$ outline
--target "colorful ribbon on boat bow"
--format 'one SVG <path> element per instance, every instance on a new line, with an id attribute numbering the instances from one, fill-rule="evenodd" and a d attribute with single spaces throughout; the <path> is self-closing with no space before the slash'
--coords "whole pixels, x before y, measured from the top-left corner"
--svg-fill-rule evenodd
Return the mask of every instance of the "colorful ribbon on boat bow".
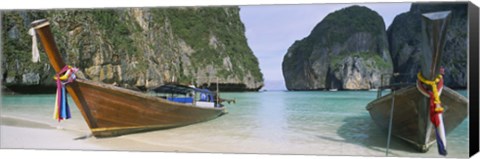
<path id="1" fill-rule="evenodd" d="M 420 72 L 417 75 L 418 80 L 417 81 L 417 89 L 424 95 L 430 98 L 430 119 L 435 128 L 436 135 L 436 139 L 439 153 L 444 156 L 448 154 L 446 149 L 447 145 L 446 136 L 443 120 L 443 114 L 444 109 L 441 105 L 440 95 L 443 89 L 443 76 L 444 72 L 442 67 L 439 75 L 435 79 L 431 81 L 424 78 Z M 423 84 L 427 85 L 431 87 L 431 92 L 426 89 Z"/>
<path id="2" fill-rule="evenodd" d="M 71 115 L 66 95 L 65 86 L 69 83 L 76 79 L 76 75 L 75 74 L 78 70 L 77 68 L 73 68 L 70 66 L 65 66 L 62 70 L 55 75 L 54 79 L 56 80 L 57 88 L 55 106 L 53 118 L 58 121 L 65 120 L 71 118 Z"/>

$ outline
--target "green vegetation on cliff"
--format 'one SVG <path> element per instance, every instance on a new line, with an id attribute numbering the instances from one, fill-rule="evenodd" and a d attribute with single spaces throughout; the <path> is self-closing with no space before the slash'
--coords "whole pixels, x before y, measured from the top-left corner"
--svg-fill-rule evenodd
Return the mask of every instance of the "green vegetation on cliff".
<path id="1" fill-rule="evenodd" d="M 342 43 L 348 39 L 353 33 L 364 32 L 372 33 L 375 37 L 379 35 L 385 30 L 385 26 L 382 17 L 378 13 L 371 10 L 366 7 L 360 6 L 352 6 L 350 7 L 341 9 L 329 14 L 314 28 L 309 37 L 311 37 L 313 41 L 316 41 L 326 37 L 324 45 L 329 46 L 333 45 L 337 43 Z"/>
<path id="2" fill-rule="evenodd" d="M 188 9 L 180 8 L 170 8 L 161 10 L 155 9 L 152 13 L 158 15 L 154 20 L 158 23 L 164 23 L 168 19 L 172 26 L 174 32 L 187 43 L 196 51 L 193 57 L 197 63 L 198 67 L 205 67 L 205 64 L 213 63 L 216 67 L 222 67 L 223 58 L 228 57 L 232 60 L 233 72 L 236 72 L 239 77 L 243 78 L 245 74 L 242 67 L 251 68 L 253 76 L 258 79 L 262 79 L 263 78 L 259 68 L 259 64 L 257 58 L 249 55 L 254 53 L 247 47 L 245 35 L 244 36 L 245 29 L 239 18 L 239 9 L 230 7 L 231 11 L 224 8 L 195 9 L 193 11 Z M 215 37 L 217 41 L 224 41 L 220 55 L 210 43 L 212 37 Z M 229 75 L 228 71 L 221 71 L 219 74 L 225 78 Z M 238 18 L 234 20 L 228 18 L 232 17 Z"/>
<path id="3" fill-rule="evenodd" d="M 375 69 L 392 68 L 392 65 L 386 61 L 376 53 L 372 52 L 356 52 L 348 54 L 346 53 L 337 56 L 333 56 L 331 60 L 330 61 L 330 67 L 335 71 L 339 71 L 343 62 L 344 59 L 348 57 L 361 58 L 368 61 L 372 61 L 373 65 L 370 63 L 365 63 L 369 70 L 370 69 Z"/>
<path id="4" fill-rule="evenodd" d="M 128 88 L 151 88 L 173 80 L 183 83 L 193 82 L 197 84 L 212 83 L 218 76 L 220 84 L 237 84 L 244 85 L 246 90 L 257 90 L 263 86 L 263 76 L 260 70 L 258 61 L 247 44 L 244 25 L 240 20 L 238 7 L 210 7 L 198 8 L 147 8 L 113 9 L 61 10 L 37 11 L 8 11 L 3 14 L 3 38 L 4 57 L 2 61 L 2 80 L 9 85 L 24 85 L 32 75 L 41 77 L 33 79 L 39 84 L 53 84 L 49 78 L 53 73 L 44 54 L 40 53 L 42 62 L 35 64 L 31 62 L 31 38 L 27 33 L 30 23 L 35 19 L 48 18 L 60 52 L 67 64 L 79 67 L 86 77 L 90 79 L 107 83 L 115 83 Z"/>
<path id="5" fill-rule="evenodd" d="M 308 36 L 294 43 L 288 50 L 283 60 L 282 67 L 287 89 L 292 90 L 308 90 L 329 89 L 333 88 L 338 89 L 354 89 L 352 90 L 377 88 L 380 84 L 379 77 L 385 73 L 391 73 L 392 67 L 390 56 L 388 50 L 388 43 L 383 20 L 379 14 L 369 8 L 360 6 L 351 6 L 336 11 L 327 15 L 322 21 L 318 23 Z"/>
<path id="6" fill-rule="evenodd" d="M 126 54 L 135 55 L 140 58 L 141 54 L 139 50 L 135 47 L 130 46 L 134 43 L 134 39 L 130 35 L 136 32 L 140 32 L 140 26 L 136 23 L 125 23 L 125 21 L 120 18 L 126 16 L 127 13 L 123 10 L 91 10 L 90 12 L 92 15 L 94 22 L 96 23 L 100 30 L 104 31 L 104 34 L 112 36 L 105 36 L 112 45 L 118 54 Z"/>
<path id="7" fill-rule="evenodd" d="M 28 29 L 30 28 L 30 24 L 27 20 L 21 17 L 28 16 L 34 18 L 41 16 L 42 14 L 38 12 L 13 12 L 11 13 L 7 12 L 3 12 L 2 17 L 0 17 L 2 21 L 2 41 L 2 60 L 2 80 L 4 84 L 8 81 L 12 80 L 16 78 L 22 78 L 23 73 L 28 73 L 26 70 L 28 69 L 34 71 L 41 71 L 42 64 L 38 63 L 32 63 L 31 61 L 32 57 L 31 53 L 32 47 L 31 37 L 28 33 Z M 46 55 L 41 54 L 40 56 L 42 60 L 45 60 Z M 6 71 L 7 68 L 11 71 Z M 8 32 L 4 30 L 9 30 Z M 28 83 L 27 85 L 32 84 Z"/>

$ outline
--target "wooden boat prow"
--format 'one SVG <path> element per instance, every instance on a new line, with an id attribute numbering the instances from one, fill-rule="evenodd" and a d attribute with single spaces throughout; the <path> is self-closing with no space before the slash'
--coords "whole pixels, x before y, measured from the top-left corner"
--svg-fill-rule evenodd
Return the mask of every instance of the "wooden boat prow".
<path id="1" fill-rule="evenodd" d="M 74 101 L 95 137 L 110 137 L 133 133 L 183 126 L 213 119 L 220 116 L 226 112 L 224 107 L 208 108 L 174 102 L 139 92 L 126 89 L 103 83 L 77 78 L 75 81 L 67 85 L 67 90 Z M 32 23 L 43 45 L 51 64 L 57 73 L 65 66 L 57 48 L 47 20 L 39 20 Z"/>
<path id="2" fill-rule="evenodd" d="M 426 152 L 433 143 L 437 140 L 436 135 L 442 138 L 458 126 L 467 117 L 468 107 L 468 99 L 448 87 L 443 85 L 442 79 L 441 57 L 445 43 L 448 24 L 450 17 L 450 11 L 443 11 L 441 12 L 426 13 L 422 14 L 422 51 L 423 59 L 420 72 L 417 77 L 423 79 L 417 84 L 418 88 L 415 84 L 402 88 L 394 88 L 390 94 L 376 99 L 368 104 L 366 108 L 369 112 L 373 120 L 378 126 L 384 130 L 390 130 L 389 133 L 414 145 L 416 149 L 422 152 Z M 437 135 L 434 127 L 430 119 L 431 115 L 430 108 L 433 104 L 433 109 L 440 108 L 440 113 L 436 112 L 434 118 L 440 122 Z M 430 91 L 434 100 L 435 98 L 435 90 L 439 90 L 439 94 L 438 103 L 430 103 L 430 95 L 425 92 L 425 96 L 419 89 Z M 439 153 L 443 155 L 447 154 L 445 141 L 440 140 Z M 427 81 L 434 84 L 428 85 L 422 81 Z M 431 85 L 435 85 L 435 89 L 433 89 Z M 443 130 L 441 121 L 443 121 Z M 381 90 L 378 91 L 380 96 Z M 441 109 L 443 106 L 443 114 Z M 391 75 L 396 77 L 396 74 Z M 439 87 L 443 87 L 443 90 Z"/>
<path id="3" fill-rule="evenodd" d="M 426 152 L 433 143 L 435 143 L 435 132 L 431 126 L 428 126 L 430 121 L 427 109 L 423 103 L 427 103 L 425 96 L 419 92 L 415 86 L 411 86 L 403 89 L 396 90 L 395 95 L 391 94 L 378 98 L 368 104 L 366 108 L 370 113 L 372 120 L 383 130 L 387 132 L 389 125 L 390 114 L 393 96 L 395 98 L 394 103 L 395 106 L 394 111 L 392 125 L 392 135 L 402 139 L 407 142 L 414 145 L 416 149 L 422 152 Z M 455 91 L 447 87 L 444 87 L 441 95 L 442 105 L 445 109 L 443 114 L 446 134 L 450 132 L 463 122 L 463 120 L 467 117 L 468 107 L 468 99 Z"/>

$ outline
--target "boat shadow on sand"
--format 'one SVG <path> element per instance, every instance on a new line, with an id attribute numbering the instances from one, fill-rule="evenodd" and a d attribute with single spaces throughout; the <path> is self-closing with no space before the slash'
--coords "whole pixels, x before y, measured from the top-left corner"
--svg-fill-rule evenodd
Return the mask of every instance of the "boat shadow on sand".
<path id="1" fill-rule="evenodd" d="M 375 151 L 382 152 L 386 152 L 387 143 L 388 137 L 387 132 L 381 130 L 375 124 L 369 116 L 357 116 L 353 117 L 348 117 L 343 120 L 344 124 L 337 130 L 337 134 L 344 140 L 340 140 L 337 138 L 333 138 L 325 136 L 317 135 L 317 137 L 323 139 L 338 142 L 349 143 L 363 146 Z M 404 141 L 392 136 L 389 149 L 389 154 L 395 156 L 399 155 L 394 152 L 397 151 L 401 151 L 413 153 L 420 153 L 412 148 L 407 146 Z"/>

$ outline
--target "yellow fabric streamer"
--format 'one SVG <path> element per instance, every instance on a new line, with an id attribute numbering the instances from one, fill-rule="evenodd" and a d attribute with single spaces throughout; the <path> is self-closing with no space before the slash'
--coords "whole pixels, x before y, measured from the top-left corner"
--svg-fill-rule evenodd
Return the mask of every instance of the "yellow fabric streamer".
<path id="1" fill-rule="evenodd" d="M 68 79 L 69 78 L 71 73 L 70 69 L 68 70 L 67 71 L 64 75 L 60 76 L 60 80 L 64 81 Z M 57 78 L 58 77 L 54 76 L 54 80 L 57 80 Z M 72 68 L 69 64 L 68 68 Z"/>
<path id="2" fill-rule="evenodd" d="M 432 88 L 432 92 L 434 96 L 434 103 L 437 104 L 441 104 L 441 102 L 439 92 L 437 86 L 438 82 L 440 82 L 440 81 L 443 77 L 440 73 L 435 79 L 431 81 L 426 79 L 422 76 L 420 72 L 417 75 L 418 80 L 419 80 L 423 83 L 430 86 Z M 437 112 L 443 112 L 443 108 L 442 107 L 438 107 L 434 110 Z"/>

